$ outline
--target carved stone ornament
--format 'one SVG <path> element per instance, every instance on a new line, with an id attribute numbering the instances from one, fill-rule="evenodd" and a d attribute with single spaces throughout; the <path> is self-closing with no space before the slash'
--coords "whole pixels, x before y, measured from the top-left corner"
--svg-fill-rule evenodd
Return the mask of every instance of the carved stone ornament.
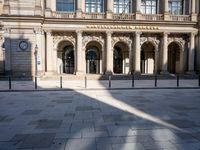
<path id="1" fill-rule="evenodd" d="M 179 43 L 178 44 L 182 50 L 183 52 L 184 50 L 184 46 L 186 42 L 186 40 L 182 37 L 169 37 L 168 40 L 168 45 L 173 42 Z"/>
<path id="2" fill-rule="evenodd" d="M 132 40 L 132 38 L 130 34 L 116 33 L 114 33 L 112 37 L 112 47 L 114 47 L 116 43 L 121 42 L 122 42 L 128 45 L 129 49 L 130 50 L 131 50 Z"/>
<path id="3" fill-rule="evenodd" d="M 66 33 L 56 32 L 52 34 L 53 36 L 53 44 L 56 49 L 57 47 L 57 45 L 62 41 L 68 41 L 72 43 L 75 48 L 75 44 L 76 46 L 75 42 L 76 42 L 75 33 Z"/>
<path id="4" fill-rule="evenodd" d="M 155 50 L 158 50 L 159 45 L 160 41 L 158 37 L 141 37 L 140 39 L 140 43 L 141 47 L 145 42 L 151 42 L 155 48 Z"/>
<path id="5" fill-rule="evenodd" d="M 105 42 L 104 38 L 105 40 L 104 34 L 102 33 L 84 33 L 83 36 L 82 44 L 82 48 L 84 51 L 88 43 L 93 41 L 98 42 L 101 46 L 103 51 L 105 43 Z"/>

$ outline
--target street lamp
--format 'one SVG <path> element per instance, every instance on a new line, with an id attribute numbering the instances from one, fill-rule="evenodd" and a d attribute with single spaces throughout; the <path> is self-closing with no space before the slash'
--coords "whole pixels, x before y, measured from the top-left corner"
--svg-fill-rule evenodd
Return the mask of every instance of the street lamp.
<path id="1" fill-rule="evenodd" d="M 36 43 L 34 55 L 35 57 L 35 76 L 37 76 L 37 59 L 38 51 L 38 47 Z"/>

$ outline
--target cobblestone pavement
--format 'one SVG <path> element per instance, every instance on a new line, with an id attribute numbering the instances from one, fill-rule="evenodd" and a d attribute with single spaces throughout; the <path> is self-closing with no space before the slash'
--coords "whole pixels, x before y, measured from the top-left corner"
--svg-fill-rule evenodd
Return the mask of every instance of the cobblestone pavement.
<path id="1" fill-rule="evenodd" d="M 200 89 L 170 89 L 126 90 L 106 90 L 100 89 L 98 90 L 54 91 L 0 92 L 0 150 L 30 150 L 34 149 L 39 150 L 200 150 Z"/>

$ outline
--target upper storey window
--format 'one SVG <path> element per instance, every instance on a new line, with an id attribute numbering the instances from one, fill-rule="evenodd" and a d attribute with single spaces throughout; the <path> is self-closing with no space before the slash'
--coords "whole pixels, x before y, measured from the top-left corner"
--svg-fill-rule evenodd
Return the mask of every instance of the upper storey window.
<path id="1" fill-rule="evenodd" d="M 85 4 L 86 12 L 89 13 L 99 13 L 104 11 L 104 0 L 85 0 Z"/>
<path id="2" fill-rule="evenodd" d="M 75 11 L 75 7 L 74 0 L 56 0 L 56 10 L 59 11 Z"/>
<path id="3" fill-rule="evenodd" d="M 132 11 L 132 6 L 131 8 L 132 4 L 131 0 L 114 0 L 114 13 L 131 13 Z"/>
<path id="4" fill-rule="evenodd" d="M 183 13 L 183 1 L 181 0 L 169 0 L 168 4 L 169 2 L 168 7 L 169 5 L 169 12 L 173 15 L 182 15 Z"/>
<path id="5" fill-rule="evenodd" d="M 142 0 L 141 3 L 141 12 L 144 14 L 156 14 L 157 12 L 157 0 Z"/>

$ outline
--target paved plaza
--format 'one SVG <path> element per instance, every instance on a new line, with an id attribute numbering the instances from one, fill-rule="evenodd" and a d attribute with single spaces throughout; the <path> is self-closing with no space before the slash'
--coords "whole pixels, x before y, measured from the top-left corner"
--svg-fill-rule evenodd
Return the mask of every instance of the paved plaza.
<path id="1" fill-rule="evenodd" d="M 200 150 L 200 89 L 171 89 L 121 90 L 108 90 L 98 89 L 96 90 L 53 91 L 47 91 L 7 92 L 0 92 L 0 150 L 12 150 L 19 149 L 28 150 L 65 150 Z"/>

